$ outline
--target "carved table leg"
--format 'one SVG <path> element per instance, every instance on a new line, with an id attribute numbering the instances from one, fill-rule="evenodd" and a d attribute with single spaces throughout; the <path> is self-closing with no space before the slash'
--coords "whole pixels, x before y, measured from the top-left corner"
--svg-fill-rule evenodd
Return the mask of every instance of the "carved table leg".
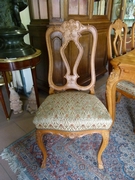
<path id="1" fill-rule="evenodd" d="M 113 70 L 110 75 L 107 81 L 106 93 L 107 105 L 108 110 L 114 122 L 115 117 L 116 101 L 116 86 L 119 80 L 119 71 L 120 73 L 119 69 L 115 69 L 117 70 Z"/>

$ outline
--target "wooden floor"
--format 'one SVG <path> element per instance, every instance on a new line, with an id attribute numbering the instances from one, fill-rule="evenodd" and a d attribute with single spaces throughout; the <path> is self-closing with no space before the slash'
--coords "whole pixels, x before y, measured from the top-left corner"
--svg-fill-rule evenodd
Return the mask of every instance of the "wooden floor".
<path id="1" fill-rule="evenodd" d="M 23 136 L 35 128 L 32 122 L 34 115 L 32 115 L 28 112 L 26 111 L 27 97 L 21 96 L 21 99 L 24 103 L 23 109 L 24 109 L 23 113 L 15 115 L 16 114 L 11 113 L 10 121 L 7 121 L 4 114 L 1 104 L 0 105 L 0 151 L 1 151 L 6 147 L 15 141 L 19 138 Z M 8 165 L 7 161 L 3 160 L 0 157 L 0 180 L 15 180 L 17 179 L 15 174 L 13 173 Z M 101 86 L 106 83 L 107 75 L 105 75 L 97 79 L 96 88 L 97 89 Z M 45 99 L 46 95 L 46 94 L 39 92 L 40 104 Z M 3 89 L 4 96 L 7 104 L 9 110 L 9 102 L 5 89 Z"/>

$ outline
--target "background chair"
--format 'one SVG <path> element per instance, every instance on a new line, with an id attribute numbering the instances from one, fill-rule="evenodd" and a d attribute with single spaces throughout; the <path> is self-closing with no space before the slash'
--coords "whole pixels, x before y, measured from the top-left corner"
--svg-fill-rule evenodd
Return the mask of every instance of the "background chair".
<path id="1" fill-rule="evenodd" d="M 37 111 L 33 121 L 36 127 L 37 143 L 43 154 L 43 159 L 41 167 L 45 167 L 46 163 L 47 153 L 45 147 L 43 143 L 43 135 L 48 133 L 55 134 L 70 138 L 81 137 L 88 134 L 98 133 L 102 135 L 102 142 L 97 156 L 98 162 L 98 166 L 101 170 L 103 168 L 103 164 L 101 158 L 103 152 L 107 146 L 109 139 L 110 129 L 112 124 L 112 120 L 105 106 L 101 102 L 94 94 L 94 89 L 96 77 L 95 74 L 95 57 L 97 42 L 97 31 L 94 27 L 90 25 L 86 26 L 82 25 L 79 21 L 70 20 L 65 22 L 59 27 L 51 27 L 47 30 L 46 34 L 46 38 L 49 57 L 49 73 L 48 78 L 50 89 L 50 95 L 46 98 Z M 90 40 L 87 49 L 89 46 L 89 61 L 91 80 L 89 84 L 84 86 L 78 83 L 79 75 L 77 69 L 82 59 L 85 47 L 81 46 L 81 40 L 80 40 L 83 35 Z M 66 69 L 63 79 L 67 79 L 60 84 L 55 84 L 54 80 L 53 71 L 55 70 L 56 64 L 58 68 L 58 66 L 61 62 Z M 70 64 L 72 59 L 68 59 L 68 48 L 73 47 L 73 43 L 76 48 L 77 55 L 75 60 L 73 64 Z M 61 50 L 60 51 L 61 59 L 57 59 L 57 65 L 53 53 L 53 43 L 57 42 L 58 39 L 60 43 L 57 43 L 57 49 Z M 57 73 L 61 75 L 61 68 Z M 58 49 L 59 45 L 61 45 L 60 49 Z"/>
<path id="2" fill-rule="evenodd" d="M 111 73 L 112 69 L 112 64 L 111 66 L 110 61 L 115 57 L 117 57 L 126 53 L 126 42 L 128 29 L 126 24 L 120 19 L 115 20 L 112 24 L 111 22 L 111 25 L 109 27 L 107 37 L 107 48 L 108 64 L 108 70 L 109 74 Z"/>
<path id="3" fill-rule="evenodd" d="M 111 73 L 112 69 L 110 62 L 113 58 L 120 56 L 126 53 L 126 46 L 127 34 L 128 30 L 127 26 L 122 20 L 118 19 L 117 19 L 109 26 L 107 38 L 107 45 L 108 63 L 108 67 L 109 74 Z M 121 98 L 122 95 L 126 96 L 124 97 L 135 99 L 135 84 L 132 83 L 127 81 L 119 81 L 116 87 L 117 95 L 117 100 L 115 101 L 119 102 Z M 134 47 L 134 34 L 135 22 L 132 27 L 131 34 L 131 49 L 135 48 Z M 134 133 L 135 131 L 135 124 L 133 124 L 134 128 Z"/>

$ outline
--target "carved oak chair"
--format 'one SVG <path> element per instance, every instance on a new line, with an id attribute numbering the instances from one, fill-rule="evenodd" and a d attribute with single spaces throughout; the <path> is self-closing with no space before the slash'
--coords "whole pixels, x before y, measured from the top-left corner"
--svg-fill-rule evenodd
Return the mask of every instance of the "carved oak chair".
<path id="1" fill-rule="evenodd" d="M 107 38 L 107 50 L 109 65 L 108 63 L 109 69 L 109 74 L 112 70 L 112 68 L 110 62 L 114 57 L 122 56 L 121 55 L 126 53 L 126 43 L 128 27 L 127 26 L 122 20 L 118 19 L 117 19 L 109 26 Z M 124 97 L 135 99 L 135 84 L 134 84 L 130 82 L 126 81 L 122 80 L 124 81 L 119 81 L 116 87 L 117 94 L 117 98 L 116 102 L 119 102 L 121 98 L 122 95 L 126 96 Z M 134 34 L 135 22 L 132 27 L 131 36 L 131 49 L 134 49 Z M 134 130 L 135 132 L 135 128 L 134 126 Z"/>
<path id="2" fill-rule="evenodd" d="M 96 78 L 95 73 L 95 57 L 97 42 L 97 30 L 91 25 L 86 26 L 82 25 L 79 21 L 70 20 L 65 22 L 60 26 L 53 26 L 49 28 L 46 33 L 46 39 L 49 57 L 49 72 L 48 79 L 50 88 L 49 95 L 40 106 L 35 115 L 33 122 L 36 127 L 36 133 L 37 143 L 43 154 L 42 168 L 46 166 L 46 162 L 47 154 L 43 140 L 43 136 L 48 133 L 59 135 L 64 137 L 75 138 L 84 136 L 89 134 L 98 133 L 102 135 L 102 142 L 97 156 L 98 162 L 98 167 L 103 170 L 103 163 L 101 157 L 103 152 L 107 146 L 109 141 L 109 137 L 110 131 L 112 124 L 112 120 L 106 108 L 99 99 L 95 96 L 95 92 L 94 90 Z M 84 85 L 78 84 L 79 75 L 77 70 L 82 58 L 84 52 L 84 48 L 81 44 L 80 38 L 85 34 L 84 32 L 86 32 L 90 38 L 90 41 L 88 45 L 89 49 L 89 60 L 90 72 L 91 80 L 88 85 Z M 66 69 L 65 74 L 63 78 L 67 81 L 63 84 L 58 83 L 58 85 L 54 83 L 55 78 L 53 72 L 55 69 L 55 67 L 59 67 L 59 63 L 63 65 Z M 77 48 L 78 54 L 75 59 L 73 64 L 71 65 L 71 59 L 67 59 L 68 50 L 68 46 L 70 49 L 70 43 L 74 43 Z M 58 52 L 58 47 L 60 43 L 56 43 L 56 41 L 61 39 L 60 56 L 61 54 L 61 62 L 59 58 L 56 65 L 55 62 L 54 53 L 53 48 L 53 42 L 57 44 L 56 49 Z M 60 67 L 58 73 L 62 74 Z M 72 65 L 73 67 L 71 70 Z"/>
<path id="3" fill-rule="evenodd" d="M 126 23 L 125 23 L 120 19 L 115 20 L 113 23 L 111 23 L 108 30 L 107 39 L 107 48 L 108 64 L 108 68 L 109 74 L 111 73 L 112 69 L 112 64 L 111 66 L 110 61 L 115 57 L 117 57 L 126 53 L 126 45 L 127 31 L 128 31 Z"/>

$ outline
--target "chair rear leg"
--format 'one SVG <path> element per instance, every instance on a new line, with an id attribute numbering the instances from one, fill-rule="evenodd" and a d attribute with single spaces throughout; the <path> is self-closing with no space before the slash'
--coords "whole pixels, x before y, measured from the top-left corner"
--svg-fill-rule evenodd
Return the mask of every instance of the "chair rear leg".
<path id="1" fill-rule="evenodd" d="M 133 131 L 135 134 L 135 120 L 133 120 Z"/>
<path id="2" fill-rule="evenodd" d="M 121 99 L 122 95 L 121 93 L 117 91 L 116 96 L 117 96 L 116 99 L 116 103 L 119 103 Z"/>
<path id="3" fill-rule="evenodd" d="M 43 131 L 39 129 L 36 130 L 36 135 L 37 143 L 43 155 L 43 160 L 42 161 L 41 168 L 45 168 L 46 166 L 47 152 L 45 146 L 43 142 L 43 135 L 45 135 L 45 133 L 43 133 Z"/>
<path id="4" fill-rule="evenodd" d="M 108 144 L 109 140 L 109 131 L 107 130 L 103 132 L 102 132 L 101 136 L 102 134 L 102 140 L 101 145 L 98 152 L 98 168 L 100 169 L 104 169 L 103 163 L 102 160 L 102 154 L 103 152 L 106 148 Z"/>

